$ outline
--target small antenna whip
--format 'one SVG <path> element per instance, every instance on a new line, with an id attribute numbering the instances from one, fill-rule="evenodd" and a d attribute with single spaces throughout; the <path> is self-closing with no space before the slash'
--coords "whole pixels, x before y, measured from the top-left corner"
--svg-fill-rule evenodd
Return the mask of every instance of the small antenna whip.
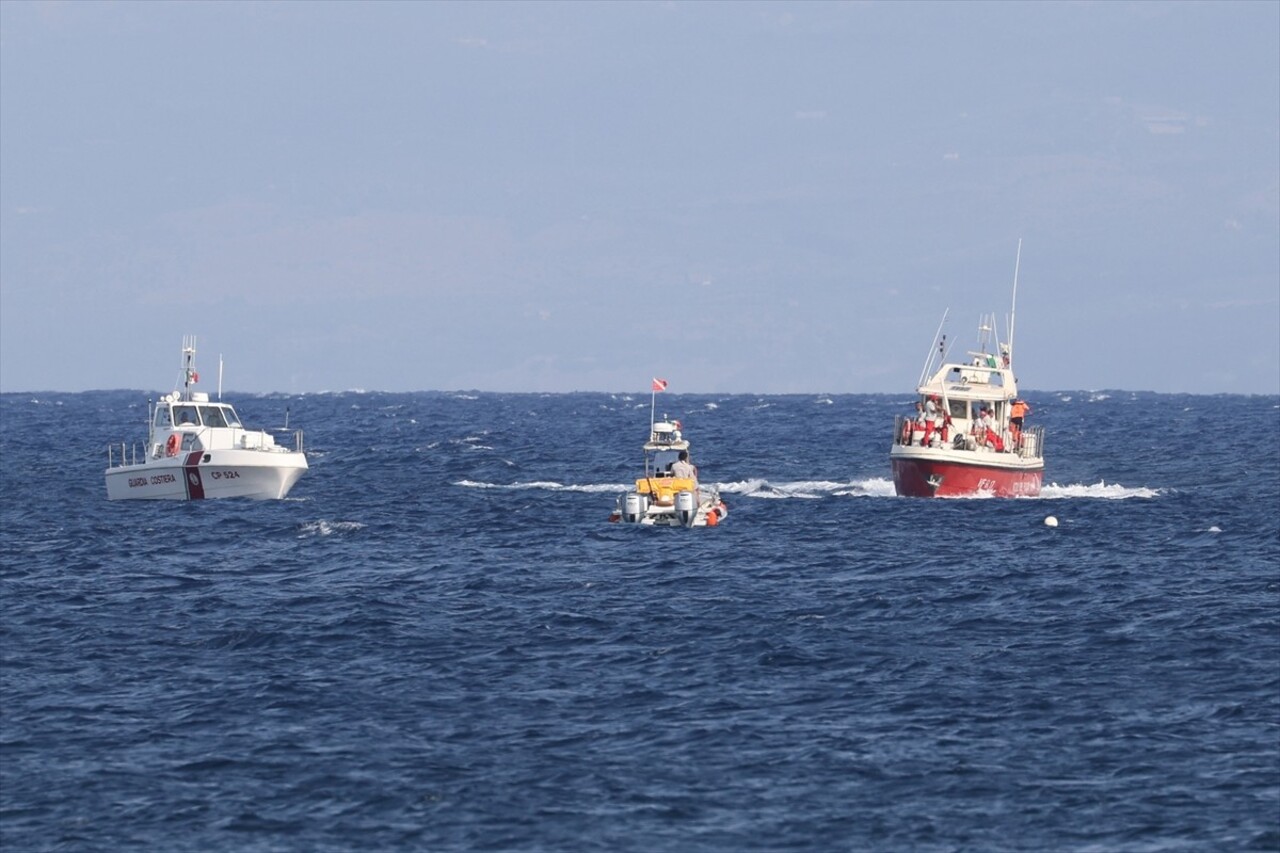
<path id="1" fill-rule="evenodd" d="M 1019 238 L 1015 263 L 1015 269 L 1011 310 L 1009 328 L 1009 335 L 1008 346 L 1009 350 L 1010 364 L 1012 363 L 1012 357 L 1014 350 L 1014 325 L 1016 321 L 1016 297 L 1019 271 L 1020 267 L 1020 258 L 1022 239 Z"/>

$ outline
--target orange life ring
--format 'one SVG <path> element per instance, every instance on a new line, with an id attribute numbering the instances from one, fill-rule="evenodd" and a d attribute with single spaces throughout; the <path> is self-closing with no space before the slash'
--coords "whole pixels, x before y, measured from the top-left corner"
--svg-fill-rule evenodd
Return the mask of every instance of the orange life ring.
<path id="1" fill-rule="evenodd" d="M 180 445 L 180 438 L 176 433 L 170 435 L 166 445 L 166 456 L 171 457 L 177 455 Z"/>

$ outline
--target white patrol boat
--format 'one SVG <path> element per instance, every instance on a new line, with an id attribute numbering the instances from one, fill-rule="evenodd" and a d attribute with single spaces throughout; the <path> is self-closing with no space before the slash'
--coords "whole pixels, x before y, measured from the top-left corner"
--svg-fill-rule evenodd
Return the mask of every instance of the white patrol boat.
<path id="1" fill-rule="evenodd" d="M 645 461 L 645 475 L 636 480 L 635 490 L 621 494 L 608 521 L 676 527 L 714 527 L 727 516 L 727 508 L 715 489 L 705 489 L 699 486 L 694 468 L 694 477 L 675 476 L 671 468 L 678 470 L 682 451 L 687 455 L 689 443 L 682 435 L 680 421 L 669 420 L 665 414 L 663 421 L 651 422 L 650 438 L 643 446 Z"/>
<path id="2" fill-rule="evenodd" d="M 283 499 L 308 467 L 303 450 L 303 431 L 293 431 L 293 448 L 277 445 L 273 436 L 264 431 L 244 429 L 231 404 L 210 401 L 208 394 L 191 390 L 198 380 L 195 364 L 195 337 L 183 337 L 182 391 L 168 394 L 148 406 L 148 437 L 144 446 L 109 445 L 105 477 L 108 499 L 192 500 L 237 497 L 264 499 Z"/>

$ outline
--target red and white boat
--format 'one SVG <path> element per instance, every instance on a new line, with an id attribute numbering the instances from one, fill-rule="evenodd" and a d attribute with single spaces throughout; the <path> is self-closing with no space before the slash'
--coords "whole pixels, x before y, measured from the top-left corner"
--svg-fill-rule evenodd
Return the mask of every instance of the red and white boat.
<path id="1" fill-rule="evenodd" d="M 245 429 L 231 404 L 209 401 L 209 394 L 191 390 L 199 379 L 195 367 L 195 337 L 188 337 L 183 340 L 182 391 L 169 393 L 148 407 L 148 435 L 144 447 L 117 445 L 108 448 L 108 466 L 104 474 L 108 499 L 194 500 L 235 497 L 266 499 L 283 499 L 308 467 L 303 450 L 301 429 L 292 432 L 294 448 L 279 445 L 267 431 Z"/>
<path id="2" fill-rule="evenodd" d="M 1014 313 L 1010 313 L 1007 341 L 999 341 L 994 314 L 980 321 L 978 350 L 968 352 L 964 361 L 947 361 L 946 336 L 936 337 L 917 388 L 918 400 L 915 413 L 896 417 L 890 457 L 897 495 L 916 497 L 957 497 L 987 495 L 1002 497 L 1038 496 L 1043 479 L 1043 428 L 1022 424 L 1023 409 L 1030 409 L 1020 400 L 1013 365 Z M 1016 310 L 1017 261 L 1014 278 L 1014 305 Z"/>

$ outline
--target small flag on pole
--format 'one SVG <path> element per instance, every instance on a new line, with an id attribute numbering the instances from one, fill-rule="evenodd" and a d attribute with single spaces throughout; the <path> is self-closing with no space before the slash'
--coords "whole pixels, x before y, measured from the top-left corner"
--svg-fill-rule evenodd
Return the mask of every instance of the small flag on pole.
<path id="1" fill-rule="evenodd" d="M 655 378 L 652 381 L 652 392 L 661 392 L 666 390 L 668 382 L 665 379 Z"/>

